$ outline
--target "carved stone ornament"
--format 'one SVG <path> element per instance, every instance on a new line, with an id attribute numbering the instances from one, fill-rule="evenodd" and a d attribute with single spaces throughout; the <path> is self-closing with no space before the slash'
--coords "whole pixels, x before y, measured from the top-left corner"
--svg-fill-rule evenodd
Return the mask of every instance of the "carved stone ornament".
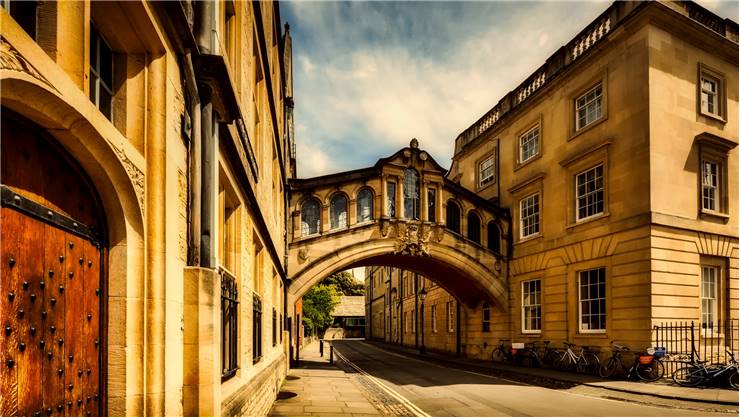
<path id="1" fill-rule="evenodd" d="M 298 258 L 299 262 L 303 263 L 304 262 L 308 259 L 308 254 L 306 249 L 304 248 L 303 248 L 298 251 Z"/>
<path id="2" fill-rule="evenodd" d="M 145 210 L 144 201 L 145 192 L 144 183 L 144 174 L 142 170 L 132 162 L 123 149 L 113 146 L 127 173 L 132 183 L 143 215 Z"/>
<path id="3" fill-rule="evenodd" d="M 442 241 L 444 237 L 445 227 L 443 226 L 438 225 L 434 227 L 434 232 L 437 242 L 441 242 Z"/>
<path id="4" fill-rule="evenodd" d="M 21 72 L 25 73 L 42 82 L 56 91 L 59 91 L 52 86 L 50 82 L 31 64 L 9 43 L 5 37 L 0 36 L 0 69 Z"/>
<path id="5" fill-rule="evenodd" d="M 389 220 L 385 219 L 381 219 L 380 222 L 380 228 L 381 236 L 384 237 L 388 237 L 391 232 L 393 228 L 393 226 L 391 225 Z"/>
<path id="6" fill-rule="evenodd" d="M 429 249 L 427 245 L 432 232 L 431 228 L 422 224 L 409 224 L 399 223 L 399 228 L 397 236 L 397 240 L 394 253 L 402 255 L 419 256 L 429 256 Z"/>

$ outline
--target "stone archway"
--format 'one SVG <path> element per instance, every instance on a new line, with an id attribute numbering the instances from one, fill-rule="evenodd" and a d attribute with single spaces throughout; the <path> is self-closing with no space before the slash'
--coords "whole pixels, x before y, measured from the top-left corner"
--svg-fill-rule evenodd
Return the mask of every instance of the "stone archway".
<path id="1" fill-rule="evenodd" d="M 140 333 L 145 311 L 141 302 L 144 285 L 143 227 L 144 169 L 143 157 L 129 145 L 123 136 L 108 124 L 96 119 L 96 114 L 89 115 L 79 112 L 88 104 L 83 96 L 65 97 L 41 77 L 24 72 L 3 69 L 0 84 L 0 99 L 4 108 L 11 110 L 48 133 L 81 168 L 89 178 L 100 199 L 105 216 L 108 245 L 108 252 L 104 261 L 109 272 L 107 277 L 108 289 L 105 299 L 108 314 L 107 339 L 107 369 L 104 387 L 108 391 L 99 393 L 107 403 L 106 409 L 126 410 L 132 399 L 143 395 L 143 387 L 139 383 L 144 368 L 141 354 Z"/>

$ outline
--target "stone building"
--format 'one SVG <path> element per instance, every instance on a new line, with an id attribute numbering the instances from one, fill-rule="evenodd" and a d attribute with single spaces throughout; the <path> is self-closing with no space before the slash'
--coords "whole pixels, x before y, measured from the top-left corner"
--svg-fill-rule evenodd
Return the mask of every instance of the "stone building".
<path id="1" fill-rule="evenodd" d="M 278 3 L 217 1 L 129 2 L 25 2 L 6 0 L 0 3 L 0 96 L 2 108 L 2 298 L 0 314 L 5 330 L 0 340 L 2 356 L 2 411 L 22 415 L 254 415 L 267 413 L 286 371 L 288 354 L 287 309 L 284 299 L 286 284 L 286 182 L 295 172 L 292 131 L 291 41 L 281 22 Z"/>
<path id="2" fill-rule="evenodd" d="M 497 303 L 462 306 L 462 354 L 490 357 L 491 346 L 501 338 L 524 342 L 541 340 L 568 341 L 581 345 L 607 347 L 612 340 L 639 349 L 650 346 L 653 326 L 665 321 L 692 320 L 713 343 L 737 342 L 736 331 L 725 335 L 721 324 L 738 315 L 738 23 L 720 18 L 692 2 L 616 2 L 458 137 L 448 179 L 511 212 L 511 233 L 506 234 L 508 301 L 502 310 Z M 386 271 L 376 270 L 387 288 L 370 295 L 369 336 L 387 339 L 388 327 L 400 328 L 386 317 L 380 326 L 380 307 L 394 289 L 403 294 L 405 284 Z M 449 295 L 444 289 L 428 289 L 427 300 L 441 296 L 440 304 L 427 302 L 424 325 L 427 336 L 439 317 Z M 447 338 L 427 342 L 429 348 L 454 352 Z M 407 313 L 417 296 L 400 304 Z M 475 223 L 474 240 L 486 231 Z M 463 212 L 461 230 L 471 232 Z"/>

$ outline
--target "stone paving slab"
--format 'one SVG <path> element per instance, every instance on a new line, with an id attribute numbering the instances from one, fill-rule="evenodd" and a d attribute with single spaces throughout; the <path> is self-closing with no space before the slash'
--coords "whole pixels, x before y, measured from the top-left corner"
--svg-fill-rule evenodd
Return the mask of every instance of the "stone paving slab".
<path id="1" fill-rule="evenodd" d="M 288 416 L 292 417 L 311 416 L 331 417 L 336 416 L 369 417 L 382 415 L 371 403 L 349 374 L 329 363 L 327 358 L 318 355 L 318 344 L 313 344 L 304 349 L 300 368 L 290 369 L 289 375 L 296 378 L 286 379 L 281 388 L 281 393 L 295 393 L 294 397 L 277 400 L 270 411 L 269 416 Z"/>

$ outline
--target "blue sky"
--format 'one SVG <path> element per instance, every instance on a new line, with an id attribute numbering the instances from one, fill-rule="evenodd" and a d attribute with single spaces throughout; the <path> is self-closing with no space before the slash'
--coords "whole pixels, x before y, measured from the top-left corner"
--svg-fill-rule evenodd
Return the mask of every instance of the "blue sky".
<path id="1" fill-rule="evenodd" d="M 299 177 L 308 177 L 369 166 L 404 146 L 414 137 L 419 139 L 421 148 L 428 150 L 442 166 L 449 167 L 455 137 L 536 69 L 549 56 L 609 6 L 610 2 L 281 2 L 281 17 L 290 23 L 293 41 L 295 117 Z M 701 1 L 702 5 L 724 17 L 737 21 L 737 2 Z"/>

